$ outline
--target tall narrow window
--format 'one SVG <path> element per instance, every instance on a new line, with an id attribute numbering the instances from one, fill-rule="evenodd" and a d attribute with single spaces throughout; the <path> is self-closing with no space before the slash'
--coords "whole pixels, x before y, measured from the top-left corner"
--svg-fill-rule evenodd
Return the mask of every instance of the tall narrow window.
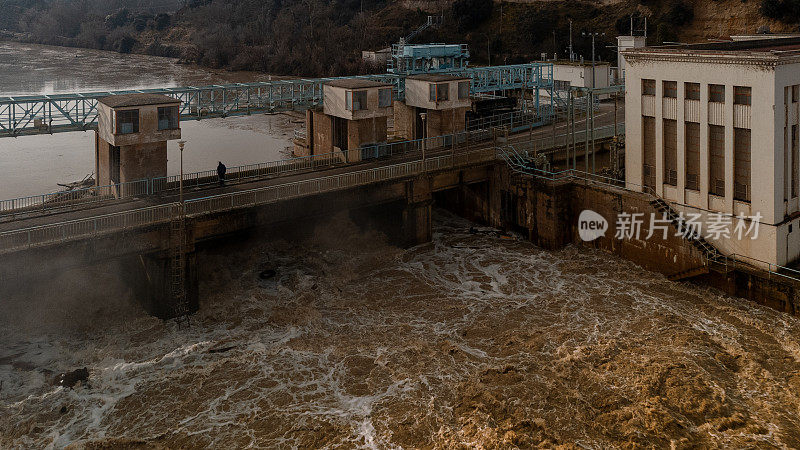
<path id="1" fill-rule="evenodd" d="M 347 98 L 346 105 L 350 110 L 355 111 L 364 110 L 368 109 L 367 102 L 367 90 L 361 90 L 359 91 L 348 91 L 346 96 Z"/>
<path id="2" fill-rule="evenodd" d="M 378 90 L 379 96 L 379 108 L 383 108 L 391 106 L 392 102 L 392 88 L 386 88 Z"/>
<path id="3" fill-rule="evenodd" d="M 751 105 L 751 88 L 747 87 L 735 86 L 734 89 L 734 104 L 745 105 Z"/>
<path id="4" fill-rule="evenodd" d="M 725 196 L 725 145 L 724 126 L 709 125 L 709 192 L 716 195 L 721 196 Z"/>
<path id="5" fill-rule="evenodd" d="M 798 194 L 798 125 L 794 124 L 791 128 L 791 176 L 791 198 L 796 198 Z"/>
<path id="6" fill-rule="evenodd" d="M 663 150 L 664 164 L 663 168 L 664 172 L 663 177 L 665 185 L 677 186 L 677 121 L 665 119 L 663 122 Z"/>
<path id="7" fill-rule="evenodd" d="M 469 98 L 469 92 L 470 82 L 468 81 L 460 81 L 458 84 L 458 98 L 461 99 L 465 99 Z"/>
<path id="8" fill-rule="evenodd" d="M 751 201 L 751 133 L 750 129 L 738 128 L 734 128 L 734 199 L 747 202 Z"/>
<path id="9" fill-rule="evenodd" d="M 655 80 L 649 79 L 643 79 L 642 82 L 642 95 L 655 95 L 656 93 L 656 87 Z"/>
<path id="10" fill-rule="evenodd" d="M 691 100 L 700 100 L 700 83 L 691 83 L 687 82 L 685 85 L 685 98 Z"/>
<path id="11" fill-rule="evenodd" d="M 787 201 L 789 198 L 789 190 L 790 168 L 789 154 L 790 150 L 790 145 L 788 145 L 787 127 L 785 126 L 783 131 L 784 141 L 783 139 L 784 147 L 784 190 L 784 201 Z"/>
<path id="12" fill-rule="evenodd" d="M 138 133 L 139 129 L 139 109 L 134 109 L 132 110 L 124 110 L 116 112 L 116 134 L 123 134 Z"/>
<path id="13" fill-rule="evenodd" d="M 436 85 L 436 101 L 449 101 L 449 83 L 441 83 Z"/>
<path id="14" fill-rule="evenodd" d="M 788 201 L 790 194 L 790 188 L 791 170 L 790 157 L 791 147 L 789 134 L 789 129 L 786 125 L 789 121 L 789 110 L 788 106 L 791 100 L 791 86 L 784 86 L 784 106 L 785 104 L 784 113 L 785 125 L 783 130 L 784 176 L 784 201 Z"/>
<path id="15" fill-rule="evenodd" d="M 664 97 L 673 98 L 677 98 L 677 82 L 673 81 L 663 81 L 663 91 L 664 89 L 663 95 Z"/>
<path id="16" fill-rule="evenodd" d="M 689 122 L 685 122 L 685 149 L 686 185 L 686 189 L 699 190 L 700 162 L 700 127 L 699 123 Z"/>
<path id="17" fill-rule="evenodd" d="M 714 102 L 725 103 L 725 85 L 711 84 L 709 87 L 709 102 Z"/>
<path id="18" fill-rule="evenodd" d="M 792 86 L 792 102 L 796 102 L 800 101 L 800 85 L 796 85 Z"/>
<path id="19" fill-rule="evenodd" d="M 643 116 L 643 185 L 653 188 L 655 187 L 655 170 L 656 156 L 655 133 L 655 119 L 652 117 Z"/>

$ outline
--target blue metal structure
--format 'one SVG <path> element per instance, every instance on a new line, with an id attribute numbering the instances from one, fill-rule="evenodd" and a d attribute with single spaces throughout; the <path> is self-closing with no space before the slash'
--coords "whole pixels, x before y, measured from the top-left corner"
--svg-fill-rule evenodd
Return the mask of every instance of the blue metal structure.
<path id="1" fill-rule="evenodd" d="M 391 57 L 388 63 L 387 72 L 407 75 L 454 69 L 464 69 L 468 68 L 469 52 L 467 44 L 449 44 L 437 43 L 408 45 L 402 40 L 397 44 L 393 44 Z"/>
<path id="2" fill-rule="evenodd" d="M 386 73 L 353 77 L 300 79 L 247 83 L 101 92 L 5 97 L 0 97 L 0 137 L 4 137 L 95 129 L 97 121 L 97 100 L 106 96 L 135 93 L 159 93 L 179 99 L 181 118 L 185 120 L 248 114 L 259 112 L 271 112 L 304 109 L 315 106 L 322 101 L 322 86 L 327 82 L 342 78 L 361 78 L 394 84 L 396 98 L 402 100 L 404 96 L 404 75 Z M 542 118 L 550 117 L 551 109 L 549 105 L 540 105 L 538 99 L 539 89 L 553 90 L 553 65 L 549 63 L 530 63 L 516 65 L 464 68 L 436 71 L 472 78 L 472 94 L 522 89 L 531 89 L 534 95 L 537 113 Z"/>

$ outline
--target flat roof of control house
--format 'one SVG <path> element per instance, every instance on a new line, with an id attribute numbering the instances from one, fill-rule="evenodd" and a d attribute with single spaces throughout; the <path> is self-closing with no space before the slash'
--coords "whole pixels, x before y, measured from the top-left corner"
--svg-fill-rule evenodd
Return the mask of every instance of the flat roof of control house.
<path id="1" fill-rule="evenodd" d="M 160 94 L 146 93 L 133 93 L 131 94 L 122 94 L 109 96 L 98 99 L 98 102 L 113 108 L 120 107 L 124 107 L 143 106 L 161 104 L 179 104 L 181 101 L 175 98 Z"/>
<path id="2" fill-rule="evenodd" d="M 431 82 L 441 82 L 461 80 L 469 80 L 469 77 L 457 76 L 453 75 L 443 74 L 429 73 L 431 74 L 422 74 L 406 77 L 410 79 Z"/>
<path id="3" fill-rule="evenodd" d="M 343 88 L 348 89 L 360 89 L 382 87 L 392 87 L 392 85 L 388 83 L 384 83 L 365 79 L 349 78 L 351 79 L 342 79 L 330 81 L 324 84 L 328 86 Z"/>

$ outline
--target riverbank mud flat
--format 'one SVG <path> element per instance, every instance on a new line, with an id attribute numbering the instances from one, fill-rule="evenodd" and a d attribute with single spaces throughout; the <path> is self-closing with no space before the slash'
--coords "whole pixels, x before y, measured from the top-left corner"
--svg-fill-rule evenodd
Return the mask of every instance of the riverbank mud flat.
<path id="1" fill-rule="evenodd" d="M 241 242 L 202 255 L 201 309 L 186 329 L 145 316 L 130 298 L 70 298 L 83 282 L 74 278 L 72 289 L 39 294 L 33 303 L 8 305 L 0 326 L 0 447 L 124 445 L 135 447 L 399 448 L 531 448 L 800 447 L 800 322 L 797 318 L 705 288 L 674 282 L 604 253 L 573 247 L 552 253 L 500 233 L 470 233 L 474 224 L 437 210 L 433 242 L 404 251 L 386 244 L 382 236 L 360 230 L 343 217 L 324 226 L 314 238 L 301 241 Z M 87 382 L 69 389 L 51 385 L 52 374 L 84 367 L 90 372 Z M 113 272 L 94 276 L 93 286 L 114 282 Z M 276 272 L 271 278 L 259 277 L 266 268 Z"/>

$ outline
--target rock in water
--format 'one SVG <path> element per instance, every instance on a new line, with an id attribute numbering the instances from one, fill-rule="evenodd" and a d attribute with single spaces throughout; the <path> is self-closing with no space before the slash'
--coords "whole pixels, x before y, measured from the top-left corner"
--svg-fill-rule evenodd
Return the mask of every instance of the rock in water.
<path id="1" fill-rule="evenodd" d="M 74 371 L 62 373 L 57 376 L 56 377 L 53 383 L 54 385 L 72 388 L 79 382 L 85 383 L 88 379 L 89 375 L 89 370 L 85 366 L 84 368 L 75 370 Z"/>

